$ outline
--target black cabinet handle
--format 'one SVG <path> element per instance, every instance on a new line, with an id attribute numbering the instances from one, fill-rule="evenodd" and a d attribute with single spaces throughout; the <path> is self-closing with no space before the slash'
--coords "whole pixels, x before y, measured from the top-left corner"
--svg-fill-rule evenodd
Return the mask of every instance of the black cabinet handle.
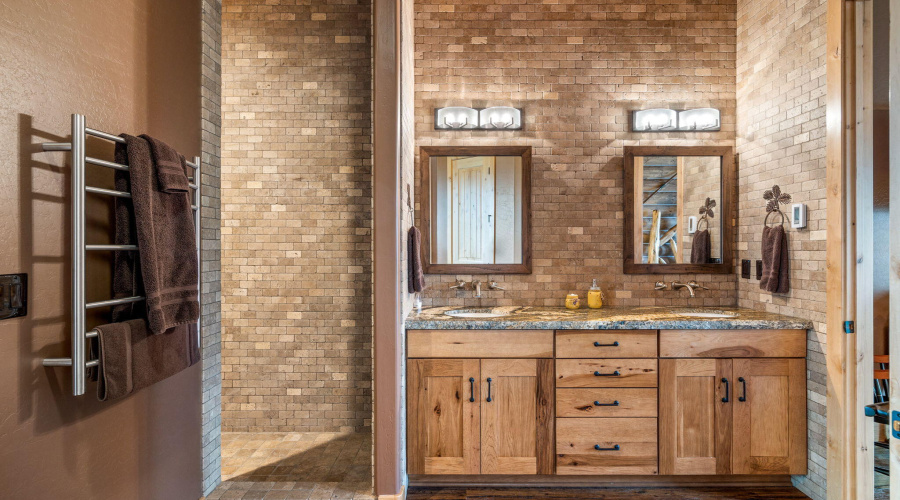
<path id="1" fill-rule="evenodd" d="M 721 380 L 725 385 L 725 396 L 720 400 L 724 403 L 728 403 L 729 401 L 729 382 L 727 378 L 722 378 Z"/>
<path id="2" fill-rule="evenodd" d="M 595 444 L 594 449 L 600 451 L 619 451 L 621 447 L 617 444 L 610 448 L 604 448 L 599 445 L 600 444 Z"/>
<path id="3" fill-rule="evenodd" d="M 620 405 L 619 401 L 615 401 L 612 403 L 601 403 L 598 401 L 594 401 L 594 406 L 599 406 L 597 407 L 606 406 L 618 406 Z"/>
<path id="4" fill-rule="evenodd" d="M 620 372 L 617 370 L 612 373 L 601 373 L 598 371 L 594 371 L 594 376 L 603 376 L 616 377 L 620 376 Z"/>
<path id="5" fill-rule="evenodd" d="M 746 402 L 747 400 L 746 381 L 743 377 L 739 377 L 738 380 L 742 385 L 742 396 L 739 397 L 739 401 L 742 402 Z"/>
<path id="6" fill-rule="evenodd" d="M 618 347 L 620 342 L 616 341 L 610 344 L 600 344 L 600 343 L 596 341 L 592 344 L 596 347 Z"/>
<path id="7" fill-rule="evenodd" d="M 474 394 L 474 383 L 475 379 L 471 377 L 469 378 L 470 386 L 470 396 L 469 400 L 470 402 L 474 402 L 475 401 Z"/>
<path id="8" fill-rule="evenodd" d="M 492 378 L 487 378 L 487 380 L 488 388 L 486 401 L 490 402 L 492 401 L 491 392 L 491 386 Z"/>

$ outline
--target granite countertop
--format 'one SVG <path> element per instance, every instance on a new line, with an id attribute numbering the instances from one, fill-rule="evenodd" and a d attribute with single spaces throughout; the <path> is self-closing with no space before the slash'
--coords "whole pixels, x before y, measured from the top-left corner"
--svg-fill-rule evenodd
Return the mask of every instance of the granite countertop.
<path id="1" fill-rule="evenodd" d="M 518 307 L 514 306 L 470 307 L 451 306 L 424 308 L 419 312 L 414 310 L 405 321 L 405 329 L 551 329 L 555 330 L 574 329 L 813 329 L 812 321 L 782 315 L 741 308 L 665 307 L 604 307 L 600 309 L 569 310 L 562 307 Z M 494 318 L 460 318 L 448 316 L 443 313 L 454 310 L 509 311 L 510 315 Z M 678 316 L 672 313 L 680 311 L 701 312 L 725 312 L 736 313 L 737 317 L 723 318 L 707 318 Z"/>

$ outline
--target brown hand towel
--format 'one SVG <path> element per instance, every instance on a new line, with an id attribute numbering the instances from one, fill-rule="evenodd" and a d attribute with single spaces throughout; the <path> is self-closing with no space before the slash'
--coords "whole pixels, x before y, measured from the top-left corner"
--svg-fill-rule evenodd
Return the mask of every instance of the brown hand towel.
<path id="1" fill-rule="evenodd" d="M 160 190 L 150 146 L 146 139 L 123 134 L 126 144 L 116 144 L 116 161 L 130 166 L 127 176 L 117 175 L 117 186 L 127 186 L 132 195 L 131 204 L 133 212 L 132 222 L 140 255 L 140 266 L 130 278 L 139 280 L 142 285 L 150 333 L 160 334 L 171 328 L 196 322 L 199 316 L 198 287 L 198 267 L 193 216 L 189 194 L 183 191 L 165 192 Z M 117 275 L 115 280 L 125 280 L 130 277 Z M 121 215 L 117 204 L 117 224 Z M 135 258 L 121 255 L 116 259 Z"/>
<path id="2" fill-rule="evenodd" d="M 167 193 L 184 192 L 188 192 L 189 190 L 186 162 L 184 156 L 179 153 L 165 143 L 147 135 L 140 135 L 139 137 L 147 141 L 149 144 L 160 190 Z"/>
<path id="3" fill-rule="evenodd" d="M 157 335 L 151 335 L 143 318 L 99 326 L 95 329 L 99 332 L 96 343 L 100 361 L 99 368 L 98 398 L 102 401 L 117 399 L 169 377 L 196 363 L 199 359 L 199 349 L 196 332 L 196 325 L 182 325 Z"/>
<path id="4" fill-rule="evenodd" d="M 764 226 L 762 237 L 762 277 L 760 283 L 760 289 L 773 293 L 784 294 L 790 291 L 789 266 L 789 256 L 787 236 L 782 225 L 772 227 Z"/>
<path id="5" fill-rule="evenodd" d="M 425 283 L 421 257 L 421 232 L 414 226 L 409 228 L 407 245 L 408 255 L 408 293 L 422 292 L 425 288 Z"/>
<path id="6" fill-rule="evenodd" d="M 711 238 L 708 230 L 702 230 L 695 233 L 692 240 L 690 263 L 694 264 L 705 264 L 709 262 L 711 251 Z"/>

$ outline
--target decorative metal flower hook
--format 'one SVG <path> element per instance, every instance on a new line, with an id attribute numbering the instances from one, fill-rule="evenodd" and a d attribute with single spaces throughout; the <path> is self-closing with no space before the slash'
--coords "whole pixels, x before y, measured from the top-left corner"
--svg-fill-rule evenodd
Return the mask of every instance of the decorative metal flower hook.
<path id="1" fill-rule="evenodd" d="M 700 207 L 699 212 L 701 216 L 699 221 L 697 225 L 697 230 L 700 230 L 700 226 L 703 222 L 707 222 L 707 229 L 709 226 L 708 218 L 714 218 L 714 209 L 717 205 L 716 201 L 708 197 L 707 197 L 704 205 Z"/>
<path id="2" fill-rule="evenodd" d="M 781 217 L 781 224 L 783 225 L 786 219 L 779 206 L 791 203 L 792 199 L 791 195 L 781 192 L 779 185 L 774 185 L 771 190 L 766 190 L 763 196 L 764 200 L 767 200 L 766 209 L 767 214 L 763 225 L 767 225 L 769 216 L 774 213 L 778 213 Z"/>

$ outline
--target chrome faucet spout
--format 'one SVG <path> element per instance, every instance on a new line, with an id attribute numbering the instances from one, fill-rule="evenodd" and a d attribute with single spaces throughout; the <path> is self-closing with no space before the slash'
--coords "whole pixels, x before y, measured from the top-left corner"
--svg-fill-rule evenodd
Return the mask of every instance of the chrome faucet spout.
<path id="1" fill-rule="evenodd" d="M 481 298 L 482 295 L 481 290 L 481 280 L 477 280 L 472 282 L 474 293 L 474 297 L 477 298 Z"/>

